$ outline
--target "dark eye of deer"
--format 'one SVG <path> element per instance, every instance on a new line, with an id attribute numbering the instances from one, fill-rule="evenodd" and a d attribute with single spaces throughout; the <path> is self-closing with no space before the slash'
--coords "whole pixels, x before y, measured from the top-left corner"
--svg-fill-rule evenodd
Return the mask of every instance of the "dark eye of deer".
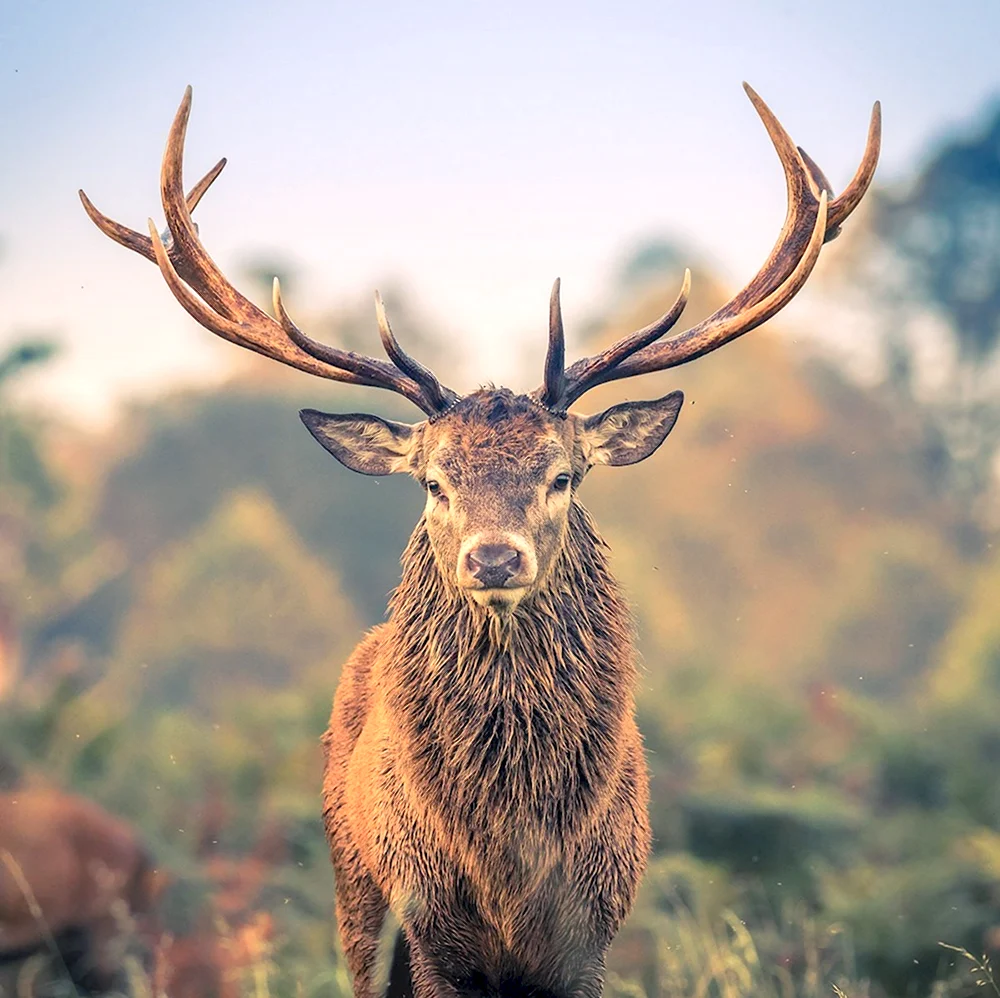
<path id="1" fill-rule="evenodd" d="M 563 492 L 568 488 L 571 482 L 571 476 L 565 472 L 556 477 L 552 484 L 552 489 L 557 492 Z"/>
<path id="2" fill-rule="evenodd" d="M 427 490 L 431 495 L 436 497 L 441 494 L 441 486 L 437 481 L 429 480 L 426 484 Z"/>

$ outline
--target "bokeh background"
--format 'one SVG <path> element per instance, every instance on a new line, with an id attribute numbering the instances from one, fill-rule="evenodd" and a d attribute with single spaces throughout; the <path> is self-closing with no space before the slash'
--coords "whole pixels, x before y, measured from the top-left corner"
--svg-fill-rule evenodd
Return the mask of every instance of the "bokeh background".
<path id="1" fill-rule="evenodd" d="M 287 4 L 250 3 L 7 3 L 0 36 L 0 780 L 79 791 L 135 824 L 174 882 L 163 903 L 173 934 L 202 938 L 268 922 L 250 957 L 228 968 L 251 993 L 342 996 L 350 987 L 331 934 L 331 877 L 318 817 L 319 744 L 341 660 L 383 611 L 422 498 L 413 482 L 354 477 L 313 444 L 295 416 L 301 405 L 414 416 L 383 393 L 318 384 L 217 341 L 185 316 L 152 266 L 102 237 L 78 206 L 81 185 L 103 211 L 140 230 L 157 209 L 159 155 L 185 84 L 196 92 L 186 158 L 191 181 L 224 154 L 230 164 L 197 213 L 203 239 L 230 278 L 263 304 L 278 273 L 293 315 L 315 338 L 376 352 L 372 288 L 380 286 L 399 338 L 457 388 L 495 380 L 526 391 L 540 380 L 550 280 L 560 274 L 571 350 L 587 353 L 654 318 L 673 299 L 684 265 L 694 269 L 693 321 L 727 299 L 763 262 L 785 212 L 781 169 L 739 83 L 748 78 L 839 189 L 860 159 L 871 101 L 883 100 L 886 141 L 874 191 L 823 256 L 807 289 L 776 321 L 695 365 L 588 395 L 591 407 L 683 387 L 689 401 L 666 447 L 641 467 L 596 471 L 583 487 L 637 610 L 644 664 L 638 707 L 652 770 L 655 854 L 640 904 L 611 954 L 608 992 L 626 995 L 875 995 L 972 994 L 983 975 L 942 941 L 985 955 L 1000 948 L 1000 565 L 998 502 L 1000 283 L 1000 10 L 995 3 L 754 3 Z"/>

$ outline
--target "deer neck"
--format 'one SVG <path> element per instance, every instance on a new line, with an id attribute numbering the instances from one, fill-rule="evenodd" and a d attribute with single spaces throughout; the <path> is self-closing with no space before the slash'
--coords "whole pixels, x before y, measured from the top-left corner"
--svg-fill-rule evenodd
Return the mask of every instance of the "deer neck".
<path id="1" fill-rule="evenodd" d="M 450 813 L 470 827 L 517 818 L 534 821 L 557 833 L 599 803 L 620 760 L 634 708 L 635 661 L 632 618 L 607 563 L 607 547 L 583 506 L 573 503 L 566 545 L 543 590 L 520 603 L 514 613 L 502 618 L 474 604 L 439 573 L 424 525 L 419 523 L 403 557 L 403 579 L 391 603 L 390 639 L 383 680 L 386 706 L 395 727 L 400 762 L 422 798 L 442 800 Z"/>

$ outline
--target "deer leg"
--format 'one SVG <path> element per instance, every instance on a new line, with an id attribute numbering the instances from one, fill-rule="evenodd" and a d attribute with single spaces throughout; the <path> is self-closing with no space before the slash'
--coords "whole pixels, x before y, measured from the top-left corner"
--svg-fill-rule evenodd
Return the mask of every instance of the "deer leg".
<path id="1" fill-rule="evenodd" d="M 603 954 L 586 962 L 575 985 L 570 992 L 575 998 L 601 998 L 605 976 L 605 959 Z"/>
<path id="2" fill-rule="evenodd" d="M 553 982 L 548 975 L 534 975 L 529 972 L 514 972 L 500 984 L 490 981 L 486 974 L 470 965 L 460 975 L 460 983 L 454 983 L 441 969 L 441 962 L 434 957 L 432 948 L 410 942 L 410 967 L 412 986 L 412 998 L 487 998 L 492 995 L 507 996 L 523 995 L 532 998 L 601 998 L 605 974 L 603 956 L 587 957 L 574 973 L 572 981 Z"/>
<path id="3" fill-rule="evenodd" d="M 444 978 L 440 972 L 428 947 L 422 945 L 419 940 L 408 937 L 410 962 L 409 968 L 412 987 L 412 998 L 464 998 L 466 992 L 458 989 Z M 485 988 L 481 993 L 485 995 Z"/>
<path id="4" fill-rule="evenodd" d="M 355 998 L 377 998 L 372 991 L 372 980 L 382 927 L 387 909 L 385 899 L 355 851 L 351 850 L 346 854 L 340 853 L 335 864 L 336 896 L 336 911 L 339 931 L 348 966 L 353 976 Z"/>

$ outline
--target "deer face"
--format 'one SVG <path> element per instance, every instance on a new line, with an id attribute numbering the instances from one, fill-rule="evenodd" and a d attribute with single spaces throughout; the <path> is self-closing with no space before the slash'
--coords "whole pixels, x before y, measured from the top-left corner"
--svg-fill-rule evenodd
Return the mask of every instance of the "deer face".
<path id="1" fill-rule="evenodd" d="M 419 475 L 426 489 L 425 522 L 440 570 L 479 604 L 501 608 L 512 606 L 543 582 L 563 543 L 574 482 L 582 477 L 580 456 L 575 453 L 573 424 L 507 392 L 479 393 L 425 430 Z"/>
<path id="2" fill-rule="evenodd" d="M 482 390 L 462 399 L 441 417 L 412 426 L 361 414 L 338 416 L 307 410 L 300 415 L 317 440 L 346 466 L 365 474 L 411 473 L 426 491 L 424 521 L 440 572 L 473 601 L 497 611 L 508 611 L 543 586 L 564 545 L 570 506 L 579 483 L 594 464 L 622 465 L 636 463 L 653 453 L 673 427 L 683 399 L 679 391 L 654 402 L 625 403 L 593 417 L 549 411 L 528 397 L 501 390 Z"/>

